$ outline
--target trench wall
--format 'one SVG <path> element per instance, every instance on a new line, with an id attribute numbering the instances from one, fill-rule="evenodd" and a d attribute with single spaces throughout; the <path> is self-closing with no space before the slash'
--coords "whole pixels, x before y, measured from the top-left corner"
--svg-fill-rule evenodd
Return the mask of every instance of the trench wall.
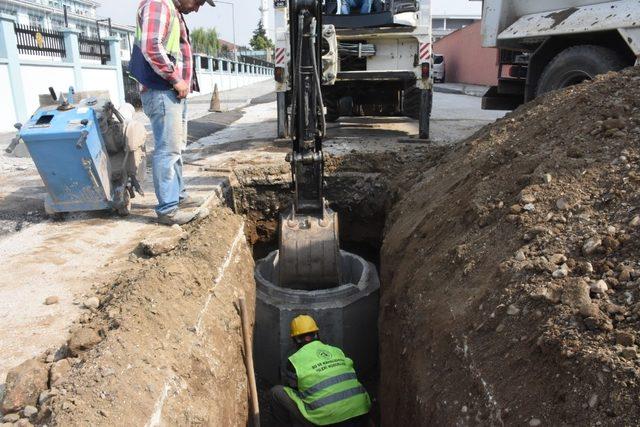
<path id="1" fill-rule="evenodd" d="M 104 302 L 93 320 L 79 327 L 97 329 L 104 337 L 103 341 L 76 361 L 68 378 L 59 388 L 67 393 L 52 399 L 49 409 L 52 413 L 51 425 L 197 425 L 246 426 L 248 407 L 247 377 L 242 355 L 242 338 L 240 318 L 236 306 L 239 297 L 244 297 L 251 312 L 249 317 L 253 323 L 255 302 L 254 266 L 249 246 L 246 241 L 243 219 L 226 209 L 217 209 L 206 219 L 189 228 L 189 237 L 180 247 L 169 254 L 139 262 L 139 266 L 103 291 Z"/>

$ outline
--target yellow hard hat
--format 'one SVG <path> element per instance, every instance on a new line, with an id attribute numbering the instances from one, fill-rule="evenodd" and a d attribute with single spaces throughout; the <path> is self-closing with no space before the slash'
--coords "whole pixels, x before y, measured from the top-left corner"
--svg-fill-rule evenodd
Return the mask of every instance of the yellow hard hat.
<path id="1" fill-rule="evenodd" d="M 305 315 L 299 315 L 291 321 L 290 327 L 291 331 L 291 337 L 295 337 L 300 335 L 304 335 L 309 333 L 318 332 L 319 329 L 315 321 L 311 316 Z"/>

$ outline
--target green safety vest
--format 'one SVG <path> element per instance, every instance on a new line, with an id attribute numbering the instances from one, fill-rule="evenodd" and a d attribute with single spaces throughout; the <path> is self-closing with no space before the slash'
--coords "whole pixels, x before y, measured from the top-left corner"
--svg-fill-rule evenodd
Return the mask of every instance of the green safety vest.
<path id="1" fill-rule="evenodd" d="M 327 345 L 319 341 L 315 341 L 306 345 L 288 359 L 296 371 L 298 386 L 297 390 L 285 386 L 286 393 L 296 404 L 303 416 L 310 422 L 316 425 L 327 425 L 341 422 L 369 413 L 371 403 L 368 393 L 357 379 L 352 360 L 346 357 L 342 351 L 338 348 Z"/>
<path id="2" fill-rule="evenodd" d="M 163 44 L 167 53 L 175 58 L 180 52 L 180 21 L 178 16 L 178 12 L 172 0 L 167 0 L 166 3 L 169 7 L 170 11 L 170 31 L 168 37 L 163 42 Z M 139 46 L 142 38 L 142 30 L 138 21 L 136 29 L 135 43 Z"/>

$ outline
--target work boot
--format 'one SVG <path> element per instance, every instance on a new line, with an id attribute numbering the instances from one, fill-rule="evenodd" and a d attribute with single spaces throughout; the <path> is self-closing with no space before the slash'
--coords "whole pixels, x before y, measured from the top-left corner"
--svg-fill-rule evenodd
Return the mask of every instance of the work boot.
<path id="1" fill-rule="evenodd" d="M 182 225 L 190 222 L 194 220 L 198 215 L 198 210 L 190 211 L 185 211 L 177 209 L 167 214 L 158 214 L 158 222 L 162 224 L 169 225 L 176 225 L 174 224 Z"/>
<path id="2" fill-rule="evenodd" d="M 180 199 L 179 204 L 180 208 L 197 208 L 204 204 L 205 200 L 204 198 L 200 197 L 193 197 L 189 195 L 188 196 L 182 199 Z"/>

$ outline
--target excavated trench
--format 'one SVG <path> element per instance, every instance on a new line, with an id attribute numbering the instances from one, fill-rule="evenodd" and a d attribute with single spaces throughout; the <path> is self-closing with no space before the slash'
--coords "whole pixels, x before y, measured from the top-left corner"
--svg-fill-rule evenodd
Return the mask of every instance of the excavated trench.
<path id="1" fill-rule="evenodd" d="M 403 187 L 409 187 L 415 175 L 408 176 L 404 173 L 415 167 L 401 167 L 406 164 L 416 162 L 427 167 L 438 155 L 425 154 L 428 150 L 404 146 L 396 152 L 352 153 L 338 157 L 330 157 L 327 162 L 326 196 L 331 208 L 339 214 L 340 244 L 344 258 L 352 258 L 357 265 L 354 282 L 366 275 L 360 267 L 374 269 L 376 288 L 375 295 L 362 300 L 352 314 L 327 316 L 321 311 L 314 311 L 319 305 L 332 298 L 339 300 L 345 296 L 339 290 L 329 295 L 308 294 L 298 301 L 319 317 L 322 339 L 323 319 L 331 337 L 335 337 L 333 322 L 351 322 L 347 327 L 358 330 L 364 338 L 357 337 L 351 342 L 338 342 L 347 354 L 354 358 L 360 379 L 366 386 L 374 400 L 373 421 L 380 419 L 376 403 L 379 376 L 377 319 L 378 315 L 380 254 L 384 235 L 384 230 L 387 213 L 396 201 Z M 263 348 L 279 345 L 271 335 L 277 335 L 272 326 L 279 322 L 270 315 L 267 326 L 259 324 L 266 319 L 260 312 L 260 283 L 272 274 L 272 263 L 277 245 L 279 212 L 291 203 L 290 178 L 286 166 L 279 168 L 271 166 L 262 168 L 252 167 L 235 171 L 239 181 L 233 186 L 233 200 L 235 212 L 247 217 L 247 230 L 257 268 L 256 275 L 258 290 L 254 347 L 269 363 L 276 364 L 276 357 L 267 357 Z M 279 381 L 279 371 L 257 362 L 261 411 L 264 425 L 273 425 L 267 402 L 267 392 L 270 386 Z M 270 328 L 272 332 L 266 334 L 272 342 L 266 344 L 261 334 Z M 286 295 L 284 300 L 300 298 L 296 295 Z M 372 340 L 365 339 L 367 332 L 374 334 Z M 280 318 L 280 330 L 286 322 Z M 287 320 L 292 314 L 283 315 Z M 288 341 L 288 336 L 280 339 Z"/>
<path id="2" fill-rule="evenodd" d="M 391 202 L 388 189 L 378 175 L 365 173 L 334 176 L 327 179 L 328 199 L 339 201 L 330 205 L 339 214 L 340 246 L 353 259 L 360 257 L 372 270 L 378 284 L 379 258 L 386 211 Z M 278 210 L 289 203 L 292 197 L 287 183 L 267 185 L 261 183 L 257 185 L 241 186 L 234 189 L 235 209 L 250 219 L 247 224 L 253 247 L 253 256 L 257 266 L 256 270 L 258 294 L 263 276 L 270 276 L 270 269 L 277 246 Z M 365 357 L 355 357 L 356 367 L 366 367 L 366 369 L 358 369 L 359 375 L 372 396 L 376 397 L 379 374 L 378 367 L 377 326 L 378 290 L 361 305 L 358 315 L 373 319 L 373 325 L 359 324 L 357 330 L 367 326 L 371 339 L 353 343 L 352 346 L 359 346 L 350 351 L 348 342 L 330 343 L 341 346 L 353 358 L 356 351 L 366 353 Z M 323 310 L 325 305 L 348 298 L 347 289 L 338 291 L 305 293 L 297 307 L 309 307 L 308 312 L 316 317 L 322 329 L 333 329 L 332 322 L 339 323 L 343 317 L 342 308 Z M 278 367 L 277 356 L 274 350 L 268 352 L 273 357 L 264 358 L 265 363 L 255 362 L 258 375 L 262 424 L 268 426 L 275 425 L 268 404 L 268 389 L 278 381 L 280 363 Z M 278 347 L 278 340 L 289 341 L 285 334 L 276 334 L 273 325 L 278 323 L 269 307 L 260 311 L 261 303 L 258 297 L 254 341 L 256 355 L 260 349 Z M 277 295 L 285 291 L 271 286 L 269 290 L 283 301 L 298 299 L 298 295 Z M 261 311 L 269 311 L 267 319 L 260 315 Z M 260 324 L 261 320 L 268 321 L 268 325 Z M 327 310 L 331 315 L 319 314 Z M 262 350 L 261 357 L 266 356 Z M 263 334 L 270 329 L 271 333 Z"/>
<path id="3" fill-rule="evenodd" d="M 98 288 L 100 308 L 79 321 L 72 331 L 73 337 L 96 339 L 89 345 L 72 351 L 67 359 L 46 362 L 48 369 L 61 362 L 71 365 L 63 380 L 46 393 L 58 393 L 39 403 L 38 425 L 206 425 L 245 425 L 249 411 L 247 398 L 248 389 L 239 314 L 237 310 L 238 298 L 245 298 L 250 309 L 249 318 L 253 320 L 256 295 L 254 260 L 262 259 L 275 249 L 278 215 L 291 201 L 289 166 L 283 162 L 273 165 L 242 164 L 234 168 L 229 200 L 235 213 L 226 207 L 215 208 L 207 219 L 185 227 L 188 236 L 175 250 L 156 257 L 136 258 L 134 266 L 115 281 Z M 386 215 L 401 193 L 412 186 L 417 178 L 441 157 L 441 151 L 420 146 L 395 144 L 395 150 L 377 149 L 368 153 L 349 148 L 338 155 L 329 155 L 326 162 L 326 198 L 339 215 L 341 248 L 354 254 L 349 259 L 360 259 L 350 271 L 354 282 L 380 267 L 379 251 L 382 245 Z M 356 364 L 360 378 L 376 401 L 379 375 L 377 342 L 366 347 L 367 363 Z M 357 312 L 348 322 L 356 331 L 367 330 L 377 339 L 378 306 L 373 304 L 373 312 Z M 263 425 L 273 425 L 264 397 L 273 381 L 262 379 L 259 383 Z M 337 321 L 320 319 L 325 335 Z M 260 315 L 253 335 L 270 336 L 271 332 L 260 334 Z M 377 405 L 374 405 L 372 420 L 379 419 Z M 358 351 L 344 345 L 347 354 Z M 254 352 L 254 360 L 258 361 L 263 355 Z M 357 318 L 368 320 L 360 325 Z"/>

